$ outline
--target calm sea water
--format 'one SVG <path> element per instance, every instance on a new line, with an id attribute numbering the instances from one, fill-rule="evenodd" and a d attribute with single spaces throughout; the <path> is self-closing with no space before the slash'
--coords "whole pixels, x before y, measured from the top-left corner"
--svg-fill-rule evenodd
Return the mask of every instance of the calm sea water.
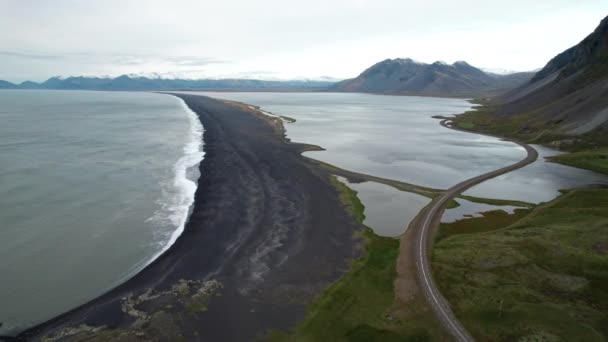
<path id="1" fill-rule="evenodd" d="M 148 93 L 63 91 L 7 91 L 0 91 L 0 291 L 0 334 L 9 333 L 61 313 L 90 299 L 117 285 L 137 272 L 171 244 L 183 228 L 199 177 L 196 166 L 201 159 L 202 128 L 197 118 L 180 99 L 168 95 Z"/>

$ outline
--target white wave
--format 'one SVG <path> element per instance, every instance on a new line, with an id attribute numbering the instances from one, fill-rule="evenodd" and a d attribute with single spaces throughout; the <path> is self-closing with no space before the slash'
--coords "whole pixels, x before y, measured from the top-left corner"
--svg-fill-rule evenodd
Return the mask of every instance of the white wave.
<path id="1" fill-rule="evenodd" d="M 169 202 L 165 197 L 163 200 L 162 209 L 148 220 L 166 222 L 175 228 L 170 237 L 161 250 L 146 263 L 144 267 L 150 264 L 171 247 L 183 232 L 191 212 L 200 174 L 198 174 L 198 166 L 204 157 L 203 146 L 203 139 L 204 129 L 199 119 L 197 114 L 192 111 L 182 99 L 178 99 L 187 115 L 189 121 L 190 131 L 189 137 L 183 149 L 183 155 L 177 162 L 174 167 L 174 176 Z M 189 172 L 196 172 L 196 176 L 189 177 Z"/>

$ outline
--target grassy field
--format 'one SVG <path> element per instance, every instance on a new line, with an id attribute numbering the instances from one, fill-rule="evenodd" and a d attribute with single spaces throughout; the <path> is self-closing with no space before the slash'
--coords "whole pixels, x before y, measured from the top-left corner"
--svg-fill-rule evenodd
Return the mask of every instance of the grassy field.
<path id="1" fill-rule="evenodd" d="M 529 120 L 523 116 L 505 116 L 491 115 L 497 109 L 491 105 L 487 104 L 474 108 L 476 109 L 456 116 L 453 121 L 456 127 L 461 129 L 501 136 L 515 138 L 524 141 L 530 140 L 539 135 L 539 130 L 531 127 L 525 131 L 521 130 L 522 123 Z"/>
<path id="2" fill-rule="evenodd" d="M 608 339 L 608 190 L 573 190 L 552 202 L 531 210 L 519 211 L 512 215 L 488 213 L 481 218 L 467 219 L 440 226 L 440 238 L 434 246 L 432 264 L 437 282 L 459 318 L 478 340 L 491 341 L 517 340 L 522 341 L 603 341 Z"/>
<path id="3" fill-rule="evenodd" d="M 526 216 L 532 209 L 515 209 L 513 214 L 509 214 L 502 210 L 497 210 L 481 213 L 482 217 L 475 217 L 464 220 L 460 220 L 449 224 L 442 223 L 434 238 L 434 243 L 436 243 L 443 239 L 454 235 L 484 232 L 489 230 L 493 230 L 510 225 L 515 221 Z"/>
<path id="4" fill-rule="evenodd" d="M 393 286 L 396 276 L 396 262 L 399 251 L 399 239 L 380 237 L 374 234 L 371 229 L 365 227 L 364 234 L 366 252 L 364 257 L 354 261 L 351 270 L 329 288 L 309 306 L 306 317 L 293 331 L 286 333 L 274 331 L 269 337 L 269 341 L 424 341 L 431 340 L 438 329 L 428 310 L 418 310 L 425 302 L 418 302 L 410 309 L 412 313 L 407 320 L 400 319 L 394 314 L 396 307 Z M 355 192 L 337 180 L 333 181 L 340 191 L 342 201 L 361 223 L 364 218 L 364 209 Z"/>
<path id="5" fill-rule="evenodd" d="M 535 113 L 524 113 L 512 115 L 492 115 L 498 108 L 490 103 L 486 102 L 472 110 L 456 116 L 453 120 L 456 127 L 474 132 L 484 133 L 498 136 L 516 139 L 523 142 L 546 145 L 555 147 L 565 151 L 574 152 L 589 151 L 608 146 L 608 135 L 605 131 L 599 130 L 593 131 L 582 135 L 574 136 L 565 134 L 560 130 L 560 126 L 556 124 L 549 125 Z"/>
<path id="6" fill-rule="evenodd" d="M 552 157 L 549 160 L 567 165 L 590 170 L 606 174 L 608 174 L 608 148 L 604 148 L 595 150 L 571 153 Z"/>

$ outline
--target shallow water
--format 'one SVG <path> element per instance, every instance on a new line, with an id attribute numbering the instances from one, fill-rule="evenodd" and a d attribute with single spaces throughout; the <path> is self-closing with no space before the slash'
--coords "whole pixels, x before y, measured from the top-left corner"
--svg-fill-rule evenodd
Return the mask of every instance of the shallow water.
<path id="1" fill-rule="evenodd" d="M 420 210 L 430 202 L 429 198 L 413 193 L 401 191 L 387 185 L 374 182 L 350 183 L 342 177 L 337 178 L 344 183 L 350 188 L 358 192 L 357 196 L 365 206 L 364 212 L 365 216 L 364 224 L 373 229 L 377 235 L 391 237 L 396 237 L 404 233 L 412 220 L 416 217 Z"/>
<path id="2" fill-rule="evenodd" d="M 179 98 L 167 95 L 144 93 L 66 91 L 7 91 L 0 91 L 0 272 L 2 279 L 0 286 L 0 334 L 5 334 L 52 317 L 99 295 L 130 277 L 148 263 L 176 238 L 186 219 L 196 186 L 194 180 L 198 179 L 197 165 L 202 156 L 200 122 Z"/>
<path id="3" fill-rule="evenodd" d="M 537 145 L 532 145 L 539 153 L 538 160 L 525 167 L 484 182 L 465 192 L 466 195 L 509 200 L 517 200 L 533 203 L 548 202 L 561 194 L 558 190 L 582 187 L 597 186 L 608 187 L 608 176 L 594 172 L 547 161 L 543 158 L 563 153 L 556 150 Z"/>
<path id="4" fill-rule="evenodd" d="M 482 217 L 481 213 L 491 211 L 497 210 L 501 210 L 509 214 L 513 214 L 515 209 L 521 208 L 522 207 L 507 205 L 503 206 L 493 205 L 481 203 L 477 203 L 462 199 L 458 198 L 454 200 L 459 203 L 459 206 L 451 209 L 446 209 L 443 215 L 442 214 L 441 222 L 446 223 L 451 223 L 464 218 L 471 217 Z"/>

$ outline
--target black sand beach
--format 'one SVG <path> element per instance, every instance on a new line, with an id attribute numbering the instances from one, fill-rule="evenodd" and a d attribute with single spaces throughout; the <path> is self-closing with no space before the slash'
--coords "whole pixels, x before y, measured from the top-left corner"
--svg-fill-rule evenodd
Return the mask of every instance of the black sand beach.
<path id="1" fill-rule="evenodd" d="M 348 260 L 360 256 L 362 244 L 352 236 L 361 227 L 344 209 L 326 171 L 306 161 L 299 153 L 307 146 L 287 142 L 280 127 L 270 119 L 245 107 L 200 96 L 180 95 L 191 109 L 198 114 L 204 127 L 205 157 L 200 166 L 201 175 L 192 214 L 184 232 L 167 252 L 133 278 L 110 292 L 59 317 L 25 331 L 18 336 L 17 340 L 38 340 L 46 336 L 59 340 L 138 340 L 247 341 L 261 338 L 271 329 L 288 329 L 304 316 L 306 304 L 348 269 Z"/>

